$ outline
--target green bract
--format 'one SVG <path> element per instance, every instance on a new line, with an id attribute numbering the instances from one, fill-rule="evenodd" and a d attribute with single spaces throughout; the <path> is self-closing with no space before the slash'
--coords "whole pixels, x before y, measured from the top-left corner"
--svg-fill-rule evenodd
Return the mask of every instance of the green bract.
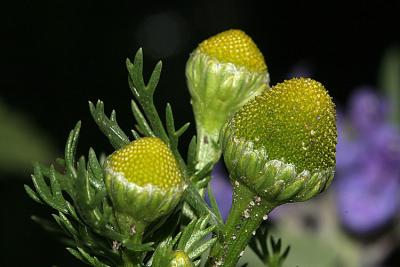
<path id="1" fill-rule="evenodd" d="M 335 107 L 330 97 L 322 84 L 311 79 L 295 78 L 276 85 L 270 90 L 250 101 L 239 110 L 224 127 L 222 141 L 225 161 L 233 178 L 241 181 L 258 194 L 280 202 L 285 201 L 299 201 L 308 199 L 325 188 L 330 182 L 333 177 L 335 165 L 335 149 L 337 141 Z"/>

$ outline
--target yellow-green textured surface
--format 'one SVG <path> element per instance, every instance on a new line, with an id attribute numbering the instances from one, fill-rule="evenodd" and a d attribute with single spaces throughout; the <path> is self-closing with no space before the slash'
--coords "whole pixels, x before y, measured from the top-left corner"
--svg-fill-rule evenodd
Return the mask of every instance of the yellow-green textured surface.
<path id="1" fill-rule="evenodd" d="M 178 186 L 182 183 L 182 176 L 176 161 L 171 151 L 159 138 L 151 137 L 145 137 L 134 141 L 111 155 L 109 159 L 109 167 L 115 172 L 122 173 L 127 180 L 140 186 L 151 184 L 165 190 Z"/>
<path id="2" fill-rule="evenodd" d="M 254 42 L 247 34 L 240 30 L 233 29 L 218 34 L 200 43 L 199 47 L 200 51 L 222 62 L 231 63 L 244 67 L 251 71 L 262 72 L 267 70 L 263 55 L 259 50 Z"/>
<path id="3" fill-rule="evenodd" d="M 262 147 L 266 149 L 269 159 L 276 159 L 295 164 L 298 171 L 306 170 L 313 171 L 319 169 L 323 169 L 335 166 L 335 155 L 337 139 L 335 106 L 323 85 L 311 79 L 301 78 L 295 78 L 278 84 L 270 90 L 266 90 L 263 94 L 250 101 L 237 112 L 229 123 L 227 130 L 233 132 L 234 136 L 254 143 L 256 148 Z"/>

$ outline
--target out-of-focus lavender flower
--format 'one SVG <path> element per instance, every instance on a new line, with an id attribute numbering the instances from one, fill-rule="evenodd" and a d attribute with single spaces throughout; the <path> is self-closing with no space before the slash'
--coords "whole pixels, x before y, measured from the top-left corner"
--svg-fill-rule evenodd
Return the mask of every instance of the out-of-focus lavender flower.
<path id="1" fill-rule="evenodd" d="M 232 188 L 229 180 L 229 176 L 222 162 L 216 164 L 212 172 L 211 186 L 212 190 L 217 202 L 219 209 L 224 220 L 226 220 L 230 210 L 232 201 Z M 209 202 L 208 196 L 206 195 L 207 202 Z"/>
<path id="2" fill-rule="evenodd" d="M 346 228 L 356 233 L 363 234 L 378 229 L 392 219 L 399 209 L 400 181 L 400 134 L 394 125 L 390 125 L 386 119 L 388 115 L 385 106 L 385 100 L 368 87 L 362 87 L 355 91 L 349 102 L 348 117 L 339 114 L 338 119 L 339 142 L 337 148 L 337 164 L 336 191 L 337 208 L 340 219 Z"/>
<path id="3" fill-rule="evenodd" d="M 372 139 L 373 143 L 372 144 L 377 150 L 377 152 L 381 160 L 391 167 L 395 167 L 400 172 L 400 134 L 398 130 L 394 126 L 390 125 L 385 125 L 377 129 L 376 133 L 375 138 Z M 399 176 L 400 179 L 400 173 Z"/>
<path id="4" fill-rule="evenodd" d="M 387 116 L 387 110 L 383 98 L 378 95 L 374 92 L 373 88 L 366 86 L 364 86 L 357 89 L 352 95 L 350 99 L 349 106 L 349 114 L 351 122 L 354 127 L 359 135 L 369 134 L 375 131 L 377 127 L 379 127 L 384 124 Z"/>
<path id="5" fill-rule="evenodd" d="M 336 157 L 336 164 L 337 170 L 342 171 L 346 170 L 348 168 L 354 168 L 354 165 L 359 163 L 360 159 L 365 153 L 365 147 L 359 142 L 354 142 L 354 132 L 351 128 L 351 124 L 345 121 L 345 115 L 338 110 L 337 113 L 337 121 L 338 139 Z"/>
<path id="6" fill-rule="evenodd" d="M 351 231 L 363 234 L 374 230 L 385 224 L 391 219 L 398 209 L 399 182 L 394 177 L 392 170 L 384 169 L 384 167 L 372 161 L 362 169 L 356 170 L 352 173 L 347 173 L 346 176 L 336 182 L 337 196 L 337 205 L 342 223 Z"/>

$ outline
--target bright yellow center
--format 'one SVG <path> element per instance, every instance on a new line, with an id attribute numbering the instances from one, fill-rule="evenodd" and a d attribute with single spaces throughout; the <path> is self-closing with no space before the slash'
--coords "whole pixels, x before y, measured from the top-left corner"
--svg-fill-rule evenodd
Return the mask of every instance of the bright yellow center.
<path id="1" fill-rule="evenodd" d="M 144 186 L 150 184 L 165 190 L 176 187 L 182 184 L 182 176 L 174 156 L 171 151 L 159 138 L 151 137 L 145 137 L 134 141 L 111 155 L 109 161 L 109 167 L 115 172 L 122 173 L 127 180 L 140 186 Z"/>
<path id="2" fill-rule="evenodd" d="M 262 72 L 267 70 L 263 55 L 253 41 L 247 34 L 240 30 L 231 29 L 218 34 L 200 43 L 199 47 L 200 51 L 222 62 L 231 63 L 244 67 L 251 71 Z"/>

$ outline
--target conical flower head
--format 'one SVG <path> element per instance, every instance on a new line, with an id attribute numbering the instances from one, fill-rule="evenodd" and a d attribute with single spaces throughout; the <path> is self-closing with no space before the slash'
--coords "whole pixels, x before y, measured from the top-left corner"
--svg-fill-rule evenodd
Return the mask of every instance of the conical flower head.
<path id="1" fill-rule="evenodd" d="M 176 160 L 172 152 L 169 148 L 161 139 L 153 137 L 144 137 L 132 142 L 109 156 L 106 163 L 106 187 L 115 209 L 128 224 L 139 221 L 146 224 L 170 212 L 176 205 L 179 201 L 184 188 L 184 182 L 182 173 Z"/>
<path id="2" fill-rule="evenodd" d="M 149 186 L 156 187 L 162 190 L 168 191 L 172 188 L 180 187 L 182 184 L 182 176 L 174 156 L 169 148 L 158 138 L 151 138 L 142 138 L 117 151 L 110 156 L 109 161 L 109 166 L 115 173 L 120 173 L 125 177 L 127 181 L 141 187 Z"/>
<path id="3" fill-rule="evenodd" d="M 220 153 L 220 148 L 215 149 L 215 144 L 219 143 L 219 134 L 222 127 L 227 120 L 242 106 L 248 101 L 269 87 L 269 75 L 267 71 L 267 67 L 263 56 L 252 39 L 241 30 L 229 30 L 211 37 L 199 44 L 199 45 L 190 56 L 186 66 L 186 74 L 188 87 L 192 98 L 192 104 L 197 126 L 199 139 L 198 146 L 211 147 L 207 150 L 213 153 L 204 153 L 204 159 L 199 159 L 200 162 L 209 160 L 215 163 L 219 159 Z M 208 149 L 200 149 L 204 152 Z M 203 144 L 203 140 L 207 141 Z"/>
<path id="4" fill-rule="evenodd" d="M 227 124 L 224 131 L 225 160 L 237 177 L 243 176 L 247 182 L 258 192 L 264 194 L 278 195 L 285 192 L 284 188 L 292 186 L 291 192 L 286 192 L 285 198 L 288 193 L 293 193 L 292 200 L 303 200 L 312 196 L 296 194 L 304 189 L 319 192 L 328 184 L 333 176 L 333 172 L 335 165 L 335 155 L 337 138 L 335 108 L 331 98 L 322 84 L 311 79 L 301 78 L 295 78 L 276 85 L 271 89 L 249 102 L 239 110 Z M 232 142 L 243 149 L 233 148 Z M 235 157 L 239 157 L 239 161 L 232 161 Z M 247 166 L 244 162 L 253 164 Z"/>
<path id="5" fill-rule="evenodd" d="M 265 72 L 267 68 L 262 54 L 254 42 L 247 34 L 240 30 L 232 29 L 218 34 L 200 43 L 199 50 L 207 55 L 216 59 L 221 62 L 234 64 L 234 65 L 243 67 L 251 71 L 258 72 Z"/>

